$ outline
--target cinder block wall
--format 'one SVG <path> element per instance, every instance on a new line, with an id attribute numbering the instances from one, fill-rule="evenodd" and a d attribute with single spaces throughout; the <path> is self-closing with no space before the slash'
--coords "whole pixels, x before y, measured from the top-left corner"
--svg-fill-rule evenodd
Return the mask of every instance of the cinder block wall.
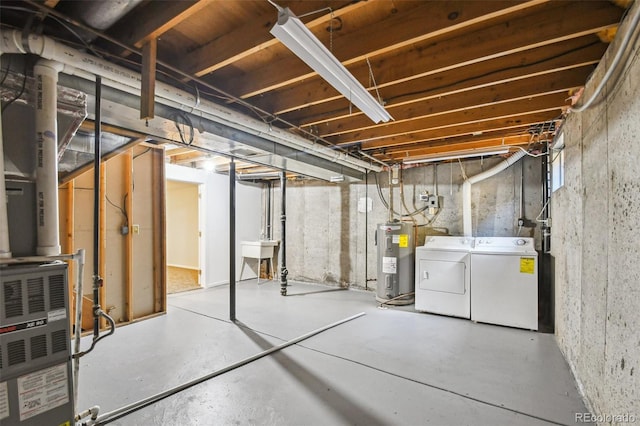
<path id="1" fill-rule="evenodd" d="M 565 185 L 552 195 L 551 209 L 552 223 L 552 253 L 555 258 L 556 332 L 559 345 L 570 365 L 594 414 L 605 416 L 629 414 L 640 420 L 640 247 L 638 228 L 640 210 L 640 42 L 632 47 L 628 65 L 618 84 L 608 83 L 604 92 L 605 100 L 595 107 L 582 113 L 571 113 L 563 128 L 565 143 Z M 588 99 L 608 68 L 617 47 L 614 43 L 610 48 L 588 83 L 582 99 Z M 614 418 L 601 417 L 604 424 L 622 424 Z"/>

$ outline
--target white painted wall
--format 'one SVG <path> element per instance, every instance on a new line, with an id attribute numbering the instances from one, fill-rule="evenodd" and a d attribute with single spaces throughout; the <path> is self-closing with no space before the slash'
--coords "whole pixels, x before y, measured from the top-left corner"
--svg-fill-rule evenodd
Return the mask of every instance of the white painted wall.
<path id="1" fill-rule="evenodd" d="M 552 253 L 555 258 L 556 328 L 557 340 L 577 379 L 594 414 L 601 415 L 634 415 L 636 422 L 640 421 L 640 306 L 640 244 L 638 240 L 638 220 L 640 216 L 640 168 L 638 161 L 640 154 L 640 45 L 636 43 L 631 52 L 631 58 L 618 86 L 606 84 L 604 102 L 585 112 L 570 114 L 563 128 L 565 144 L 565 185 L 553 194 L 551 205 L 552 227 Z M 602 78 L 614 55 L 618 43 L 613 43 L 585 88 L 583 99 L 588 99 Z M 616 420 L 597 422 L 601 424 L 624 424 Z M 624 24 L 619 33 L 624 33 Z"/>
<path id="2" fill-rule="evenodd" d="M 205 287 L 228 283 L 229 279 L 229 176 L 171 164 L 166 164 L 166 179 L 171 180 L 196 183 L 202 184 L 201 193 L 200 226 L 203 233 L 201 256 L 201 267 L 204 271 L 203 283 Z M 236 182 L 236 278 L 240 278 L 241 258 L 240 242 L 244 240 L 258 240 L 260 236 L 262 215 L 262 193 L 261 186 L 242 182 Z M 242 279 L 251 278 L 257 276 L 246 267 Z"/>

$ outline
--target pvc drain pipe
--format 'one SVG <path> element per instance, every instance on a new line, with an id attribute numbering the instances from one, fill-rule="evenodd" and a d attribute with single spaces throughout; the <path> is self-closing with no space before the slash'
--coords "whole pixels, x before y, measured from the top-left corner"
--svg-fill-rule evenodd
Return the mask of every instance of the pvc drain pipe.
<path id="1" fill-rule="evenodd" d="M 91 420 L 82 424 L 87 426 L 107 424 L 133 412 L 201 383 L 245 365 L 307 339 L 325 331 L 365 315 L 366 313 L 362 312 L 357 314 L 325 326 L 315 330 L 259 353 L 244 359 L 238 362 L 186 383 L 120 408 L 113 411 L 102 414 L 95 420 Z"/>

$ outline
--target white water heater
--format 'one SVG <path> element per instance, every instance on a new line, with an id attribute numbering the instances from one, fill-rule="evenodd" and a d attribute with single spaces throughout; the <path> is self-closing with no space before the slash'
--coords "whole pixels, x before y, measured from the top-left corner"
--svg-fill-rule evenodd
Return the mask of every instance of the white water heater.
<path id="1" fill-rule="evenodd" d="M 414 302 L 415 277 L 414 272 L 414 248 L 415 244 L 412 224 L 397 222 L 389 222 L 382 224 L 378 224 L 376 231 L 376 242 L 378 247 L 377 268 L 377 285 L 376 298 L 379 302 L 399 305 L 410 304 Z"/>
<path id="2" fill-rule="evenodd" d="M 13 426 L 74 425 L 73 391 L 69 322 L 67 266 L 64 262 L 0 267 L 0 425 Z"/>

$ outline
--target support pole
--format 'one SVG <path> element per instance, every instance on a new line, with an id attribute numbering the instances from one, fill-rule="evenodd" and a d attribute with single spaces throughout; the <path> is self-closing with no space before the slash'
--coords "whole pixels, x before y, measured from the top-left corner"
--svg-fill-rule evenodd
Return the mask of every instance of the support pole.
<path id="1" fill-rule="evenodd" d="M 100 76 L 96 76 L 95 87 L 95 109 L 94 132 L 94 227 L 93 240 L 94 244 L 93 249 L 93 313 L 94 321 L 93 332 L 94 338 L 98 337 L 100 330 L 100 324 L 98 312 L 101 310 L 99 297 L 102 280 L 100 276 L 100 228 L 101 218 L 100 211 L 101 195 L 100 193 L 101 179 L 101 98 L 102 80 Z"/>
<path id="2" fill-rule="evenodd" d="M 281 233 L 280 256 L 280 284 L 281 288 L 280 291 L 282 296 L 287 296 L 287 287 L 288 283 L 287 279 L 288 271 L 286 267 L 286 173 L 283 169 L 280 176 L 281 192 Z"/>
<path id="3" fill-rule="evenodd" d="M 236 318 L 236 219 L 235 214 L 236 206 L 235 181 L 236 177 L 235 168 L 235 163 L 232 157 L 229 167 L 229 202 L 230 206 L 229 229 L 229 252 L 230 260 L 229 269 L 230 301 L 230 320 L 235 322 Z"/>

